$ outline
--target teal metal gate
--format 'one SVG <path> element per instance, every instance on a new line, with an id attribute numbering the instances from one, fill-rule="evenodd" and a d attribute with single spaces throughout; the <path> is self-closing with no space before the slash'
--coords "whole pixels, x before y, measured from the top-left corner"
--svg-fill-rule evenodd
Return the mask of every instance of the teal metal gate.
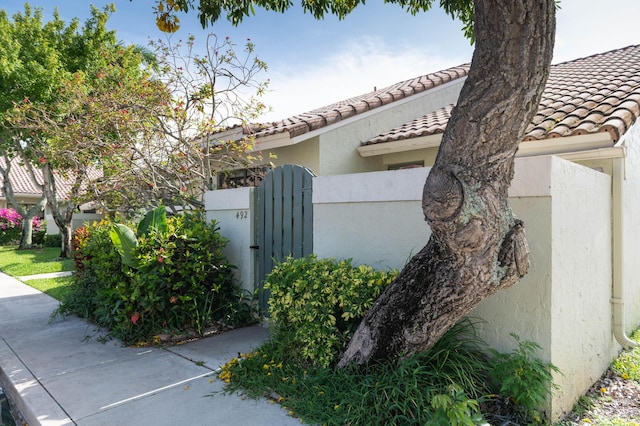
<path id="1" fill-rule="evenodd" d="M 257 288 L 259 288 L 260 306 L 263 312 L 267 312 L 269 292 L 263 288 L 266 275 L 270 273 L 274 265 L 290 256 L 298 259 L 313 253 L 313 239 L 312 232 L 313 224 L 312 183 L 313 173 L 305 167 L 290 165 L 285 165 L 274 169 L 266 175 L 256 191 L 258 208 L 255 216 L 256 220 L 257 250 Z"/>

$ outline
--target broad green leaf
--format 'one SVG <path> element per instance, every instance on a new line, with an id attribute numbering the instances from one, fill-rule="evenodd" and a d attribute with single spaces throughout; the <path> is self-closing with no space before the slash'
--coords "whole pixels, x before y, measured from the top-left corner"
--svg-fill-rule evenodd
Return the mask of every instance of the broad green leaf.
<path id="1" fill-rule="evenodd" d="M 145 215 L 138 225 L 137 234 L 139 236 L 147 235 L 152 229 L 156 229 L 158 232 L 162 233 L 166 232 L 167 228 L 167 223 L 166 210 L 165 206 L 160 206 L 155 209 L 148 212 Z"/>
<path id="2" fill-rule="evenodd" d="M 110 231 L 110 237 L 122 259 L 122 263 L 133 268 L 138 267 L 136 260 L 133 256 L 133 252 L 137 245 L 137 239 L 134 231 L 122 224 L 114 224 Z"/>

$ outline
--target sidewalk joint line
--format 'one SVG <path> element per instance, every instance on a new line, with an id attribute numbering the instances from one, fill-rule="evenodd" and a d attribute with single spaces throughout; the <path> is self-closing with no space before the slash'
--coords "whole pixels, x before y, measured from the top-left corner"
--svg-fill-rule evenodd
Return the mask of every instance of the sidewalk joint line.
<path id="1" fill-rule="evenodd" d="M 107 410 L 114 407 L 143 398 L 147 396 L 155 394 L 174 387 L 179 386 L 185 383 L 205 377 L 212 375 L 211 371 L 203 374 L 187 379 L 165 386 L 131 397 L 108 405 L 102 407 L 98 410 Z"/>
<path id="2" fill-rule="evenodd" d="M 73 424 L 78 425 L 71 416 L 49 391 L 46 387 L 29 367 L 21 358 L 20 356 L 9 343 L 3 337 L 2 340 L 16 357 L 38 384 L 51 398 Z"/>

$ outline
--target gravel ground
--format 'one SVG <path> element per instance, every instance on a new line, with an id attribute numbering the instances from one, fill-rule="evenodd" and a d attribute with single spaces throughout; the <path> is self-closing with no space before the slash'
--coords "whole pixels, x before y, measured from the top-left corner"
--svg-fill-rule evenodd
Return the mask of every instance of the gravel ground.
<path id="1" fill-rule="evenodd" d="M 609 369 L 589 390 L 579 403 L 579 408 L 573 412 L 564 420 L 556 425 L 560 426 L 581 425 L 640 426 L 640 383 L 623 379 Z"/>

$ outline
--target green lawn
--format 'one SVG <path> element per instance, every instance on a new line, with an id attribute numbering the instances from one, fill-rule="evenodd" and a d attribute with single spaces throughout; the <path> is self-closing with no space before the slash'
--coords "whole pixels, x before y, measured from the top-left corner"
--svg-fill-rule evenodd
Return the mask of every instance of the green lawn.
<path id="1" fill-rule="evenodd" d="M 72 259 L 59 259 L 60 249 L 56 247 L 35 248 L 27 250 L 17 250 L 16 246 L 0 246 L 0 271 L 6 274 L 16 277 L 74 270 L 74 265 Z M 38 279 L 25 281 L 25 283 L 34 288 L 45 293 L 58 300 L 61 301 L 66 293 L 71 289 L 72 277 L 67 276 L 65 277 Z"/>
<path id="2" fill-rule="evenodd" d="M 49 278 L 24 281 L 26 284 L 44 293 L 45 293 L 59 301 L 62 301 L 65 296 L 71 289 L 73 277 L 69 276 L 64 277 Z"/>
<path id="3" fill-rule="evenodd" d="M 74 271 L 73 261 L 70 259 L 59 259 L 60 249 L 53 247 L 36 248 L 25 250 L 17 250 L 15 246 L 0 246 L 0 271 L 7 274 L 15 277 L 65 271 Z"/>

